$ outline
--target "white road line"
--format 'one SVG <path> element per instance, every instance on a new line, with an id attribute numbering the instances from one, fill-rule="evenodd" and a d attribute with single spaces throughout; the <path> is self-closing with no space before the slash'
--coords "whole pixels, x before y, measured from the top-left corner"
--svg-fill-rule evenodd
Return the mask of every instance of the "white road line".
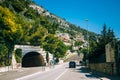
<path id="1" fill-rule="evenodd" d="M 68 71 L 68 69 L 66 70 L 58 76 L 55 80 L 58 80 L 64 73 Z"/>
<path id="2" fill-rule="evenodd" d="M 45 69 L 45 71 L 42 71 L 38 72 L 28 75 L 15 79 L 16 80 L 24 80 L 28 78 L 39 74 L 42 73 L 53 70 L 51 69 L 47 69 L 49 70 Z M 59 66 L 54 66 L 57 68 L 61 67 L 61 65 L 57 65 Z M 54 69 L 55 69 L 55 68 L 54 67 Z"/>
<path id="3" fill-rule="evenodd" d="M 14 79 L 17 80 L 24 80 L 35 75 L 42 73 L 43 72 L 38 72 L 33 74 L 32 74 L 25 76 L 24 76 L 20 78 Z"/>
<path id="4" fill-rule="evenodd" d="M 41 71 L 31 74 L 25 76 L 15 79 L 16 80 L 24 80 L 30 77 L 40 74 L 44 72 L 45 72 L 49 71 L 45 69 L 45 71 Z"/>

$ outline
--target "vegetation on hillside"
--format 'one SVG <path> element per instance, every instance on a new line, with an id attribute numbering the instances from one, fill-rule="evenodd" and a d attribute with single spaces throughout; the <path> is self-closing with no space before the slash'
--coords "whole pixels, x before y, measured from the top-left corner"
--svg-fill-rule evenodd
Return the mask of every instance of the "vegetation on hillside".
<path id="1" fill-rule="evenodd" d="M 9 59 L 10 59 L 11 54 L 14 48 L 15 43 L 17 43 L 20 39 L 22 36 L 22 32 L 23 34 L 22 30 L 22 26 L 18 23 L 17 22 L 17 16 L 16 18 L 15 14 L 14 14 L 7 8 L 3 8 L 1 5 L 0 8 L 0 13 L 1 11 L 0 16 L 0 45 L 3 46 L 3 50 L 4 48 L 8 50 L 9 51 L 7 51 L 3 54 L 10 54 L 6 57 Z M 4 64 L 9 65 L 9 61 L 7 59 L 8 63 L 8 64 L 6 63 Z M 1 57 L 3 52 L 1 51 L 0 51 L 1 55 L 0 53 Z M 4 58 L 3 56 L 1 59 Z"/>
<path id="2" fill-rule="evenodd" d="M 67 27 L 63 25 L 61 27 L 62 22 L 60 21 L 59 23 L 58 20 L 56 18 L 48 16 L 42 15 L 44 14 L 39 14 L 37 10 L 32 8 L 28 6 L 32 4 L 37 5 L 31 0 L 1 0 L 0 3 L 0 66 L 10 65 L 11 61 L 11 57 L 14 47 L 15 44 L 26 45 L 24 44 L 31 45 L 40 46 L 46 51 L 52 53 L 50 54 L 54 54 L 54 57 L 60 58 L 65 56 L 68 49 L 71 49 L 71 51 L 75 51 L 73 50 L 72 49 L 73 45 L 69 46 L 69 48 L 57 37 L 55 36 L 57 31 L 58 31 L 61 33 L 67 33 L 70 35 L 70 39 L 73 40 L 76 38 L 76 35 L 80 35 L 82 33 L 85 39 L 87 40 L 87 32 L 89 33 L 90 49 L 90 54 L 87 54 L 88 58 L 89 57 L 95 53 L 101 51 L 101 48 L 102 50 L 104 44 L 108 42 L 103 41 L 106 36 L 106 35 L 104 37 L 104 33 L 108 35 L 107 40 L 111 36 L 113 37 L 115 37 L 111 35 L 111 29 L 109 29 L 107 33 L 104 32 L 101 36 L 103 37 L 99 38 L 99 43 L 94 41 L 98 40 L 97 39 L 96 36 L 99 36 L 94 33 L 81 28 L 72 24 L 71 24 L 63 19 L 69 26 L 70 27 Z M 83 43 L 79 41 L 75 41 L 75 46 L 78 46 L 82 44 Z M 78 52 L 79 54 L 80 52 L 81 48 Z M 22 62 L 19 60 L 18 58 L 18 62 Z M 42 12 L 45 13 L 46 11 Z M 52 13 L 49 14 L 53 15 Z M 99 48 L 100 46 L 100 50 Z M 19 55 L 18 53 L 17 55 Z M 94 48 L 96 49 L 93 49 Z"/>
<path id="3" fill-rule="evenodd" d="M 116 39 L 113 31 L 110 27 L 108 28 L 105 23 L 103 26 L 103 30 L 101 31 L 101 35 L 99 36 L 98 37 L 96 41 L 94 41 L 94 40 L 89 42 L 89 52 L 90 53 L 86 52 L 86 58 L 89 59 L 90 62 L 105 62 L 106 60 L 105 49 L 105 45 L 111 42 L 114 42 L 116 45 L 117 40 Z"/>
<path id="4" fill-rule="evenodd" d="M 42 47 L 47 51 L 53 54 L 55 54 L 55 57 L 59 58 L 64 56 L 67 50 L 67 46 L 65 46 L 63 42 L 62 42 L 56 37 L 54 35 L 57 28 L 58 24 L 54 22 L 52 24 L 47 18 L 47 17 L 40 14 L 38 14 L 38 12 L 33 9 L 29 7 L 29 4 L 33 2 L 29 0 L 10 0 L 12 1 L 6 0 L 4 0 L 0 2 L 1 6 L 0 7 L 0 48 L 1 46 L 0 51 L 0 66 L 9 65 L 10 65 L 11 61 L 11 59 L 12 53 L 14 49 L 14 45 L 17 44 L 21 44 L 38 45 Z M 20 62 L 20 61 L 21 60 L 17 61 Z M 17 55 L 19 55 L 18 53 Z"/>

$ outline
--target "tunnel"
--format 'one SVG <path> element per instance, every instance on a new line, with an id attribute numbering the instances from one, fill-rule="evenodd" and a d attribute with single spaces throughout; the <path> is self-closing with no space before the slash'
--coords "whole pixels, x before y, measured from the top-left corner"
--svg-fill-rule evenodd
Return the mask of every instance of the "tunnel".
<path id="1" fill-rule="evenodd" d="M 35 67 L 44 66 L 45 64 L 43 56 L 39 53 L 37 52 L 30 52 L 25 55 L 24 56 L 22 59 L 22 67 Z"/>

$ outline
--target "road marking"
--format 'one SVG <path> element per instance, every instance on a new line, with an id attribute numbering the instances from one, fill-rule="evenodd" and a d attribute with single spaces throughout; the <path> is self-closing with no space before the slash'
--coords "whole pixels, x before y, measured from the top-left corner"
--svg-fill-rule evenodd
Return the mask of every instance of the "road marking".
<path id="1" fill-rule="evenodd" d="M 42 71 L 31 74 L 25 76 L 15 79 L 16 80 L 24 80 L 31 77 L 45 72 L 53 70 L 51 69 L 47 69 L 46 67 L 45 71 Z M 61 65 L 57 65 L 59 66 L 54 66 L 57 68 L 61 67 Z M 54 67 L 53 69 L 55 69 Z"/>
<path id="2" fill-rule="evenodd" d="M 24 80 L 28 78 L 39 74 L 43 72 L 39 72 L 32 74 L 28 75 L 15 79 L 16 80 Z"/>
<path id="3" fill-rule="evenodd" d="M 68 71 L 68 69 L 66 70 L 58 76 L 55 80 L 58 80 L 62 75 Z"/>
<path id="4" fill-rule="evenodd" d="M 110 79 L 103 77 L 104 78 L 100 78 L 100 80 L 110 80 Z"/>
<path id="5" fill-rule="evenodd" d="M 44 72 L 47 72 L 49 70 L 44 70 L 46 71 L 41 71 L 31 74 L 25 76 L 15 79 L 16 80 L 24 80 L 33 76 L 40 74 Z"/>

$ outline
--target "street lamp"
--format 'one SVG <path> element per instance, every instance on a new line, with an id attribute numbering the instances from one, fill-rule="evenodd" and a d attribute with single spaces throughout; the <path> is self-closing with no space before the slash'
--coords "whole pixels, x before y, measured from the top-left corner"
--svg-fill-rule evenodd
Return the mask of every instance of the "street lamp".
<path id="1" fill-rule="evenodd" d="M 89 31 L 88 24 L 88 19 L 85 19 L 87 30 L 87 54 L 89 54 L 89 36 L 88 29 Z M 88 62 L 89 63 L 87 59 L 86 61 L 86 65 L 88 66 Z M 85 54 L 85 56 L 86 56 L 86 55 Z"/>
<path id="2" fill-rule="evenodd" d="M 87 45 L 88 55 L 89 53 L 89 36 L 88 29 L 89 31 L 88 24 L 88 19 L 85 19 L 87 30 Z"/>

